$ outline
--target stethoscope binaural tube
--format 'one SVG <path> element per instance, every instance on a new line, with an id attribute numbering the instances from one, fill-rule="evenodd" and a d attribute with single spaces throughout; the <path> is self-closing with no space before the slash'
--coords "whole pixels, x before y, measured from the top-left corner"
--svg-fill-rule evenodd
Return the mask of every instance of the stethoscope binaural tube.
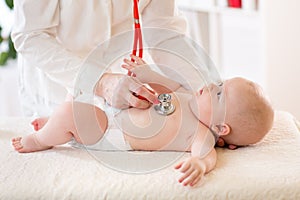
<path id="1" fill-rule="evenodd" d="M 132 54 L 136 56 L 137 55 L 137 51 L 138 49 L 139 53 L 138 57 L 142 58 L 143 56 L 143 47 L 142 34 L 140 22 L 139 12 L 138 8 L 138 4 L 139 0 L 133 0 L 133 9 L 134 27 L 134 38 L 133 45 Z M 139 99 L 148 101 L 145 97 L 138 95 L 137 96 L 134 92 L 134 95 L 138 97 Z M 132 76 L 132 72 L 128 71 L 127 75 Z M 134 60 L 132 59 L 130 60 L 134 62 Z"/>
<path id="2" fill-rule="evenodd" d="M 132 54 L 136 56 L 137 55 L 137 51 L 138 49 L 139 53 L 138 57 L 142 58 L 143 56 L 143 46 L 142 35 L 140 21 L 138 6 L 138 4 L 139 0 L 133 0 L 133 8 L 134 26 L 134 38 L 133 45 Z M 127 74 L 131 76 L 131 72 L 129 70 Z M 134 61 L 133 58 L 132 61 Z"/>

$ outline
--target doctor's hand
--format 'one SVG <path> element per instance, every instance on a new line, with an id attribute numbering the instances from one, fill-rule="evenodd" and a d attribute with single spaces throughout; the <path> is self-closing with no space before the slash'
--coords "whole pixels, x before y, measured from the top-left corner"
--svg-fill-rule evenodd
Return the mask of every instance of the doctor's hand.
<path id="1" fill-rule="evenodd" d="M 142 109 L 146 109 L 153 103 L 157 104 L 159 102 L 156 96 L 152 93 L 144 86 L 143 86 L 141 82 L 135 78 L 127 75 L 121 74 L 105 73 L 100 80 L 97 85 L 95 89 L 95 94 L 102 97 L 106 100 L 108 104 L 116 108 L 123 109 L 130 107 L 134 107 Z M 137 97 L 138 95 L 146 98 L 148 100 L 142 100 Z"/>

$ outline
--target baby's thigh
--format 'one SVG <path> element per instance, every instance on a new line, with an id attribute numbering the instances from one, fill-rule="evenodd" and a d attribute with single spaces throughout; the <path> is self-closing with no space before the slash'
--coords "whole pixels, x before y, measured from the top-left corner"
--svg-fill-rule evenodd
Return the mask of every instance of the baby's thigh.
<path id="1" fill-rule="evenodd" d="M 108 122 L 107 116 L 106 115 L 104 111 L 97 107 L 93 105 L 79 102 L 73 102 L 72 108 L 73 110 L 73 115 L 74 121 L 73 119 L 75 129 L 73 134 L 76 140 L 81 143 L 87 145 L 91 145 L 97 143 L 103 136 L 107 128 Z"/>

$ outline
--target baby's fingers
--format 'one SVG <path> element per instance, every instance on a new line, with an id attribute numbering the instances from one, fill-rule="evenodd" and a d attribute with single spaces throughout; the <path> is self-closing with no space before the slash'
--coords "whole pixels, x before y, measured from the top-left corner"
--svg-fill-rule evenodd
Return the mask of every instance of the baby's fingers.
<path id="1" fill-rule="evenodd" d="M 127 64 L 133 67 L 137 67 L 138 65 L 138 64 L 130 60 L 125 58 L 123 61 Z"/>
<path id="2" fill-rule="evenodd" d="M 203 176 L 202 172 L 190 185 L 191 187 L 195 186 L 202 178 Z"/>
<path id="3" fill-rule="evenodd" d="M 130 56 L 138 65 L 142 65 L 146 63 L 139 57 L 132 54 Z"/>
<path id="4" fill-rule="evenodd" d="M 184 186 L 186 186 L 192 183 L 197 179 L 199 175 L 199 171 L 196 170 L 192 172 L 189 176 L 183 183 Z"/>
<path id="5" fill-rule="evenodd" d="M 180 162 L 176 165 L 174 167 L 175 169 L 179 169 L 181 167 L 184 162 L 185 161 L 182 161 Z"/>
<path id="6" fill-rule="evenodd" d="M 128 75 L 131 76 L 136 77 L 136 74 L 131 71 L 134 70 L 134 67 L 127 65 L 121 65 L 121 67 L 128 70 Z"/>
<path id="7" fill-rule="evenodd" d="M 180 172 L 184 173 L 190 168 L 191 164 L 190 162 L 184 162 L 181 167 L 180 170 Z"/>
<path id="8" fill-rule="evenodd" d="M 135 68 L 132 66 L 123 64 L 122 66 L 121 64 L 121 67 L 130 71 L 131 71 Z"/>
<path id="9" fill-rule="evenodd" d="M 190 168 L 187 172 L 183 174 L 183 177 L 182 175 L 178 181 L 181 183 L 182 182 L 187 178 L 193 173 L 193 169 Z"/>

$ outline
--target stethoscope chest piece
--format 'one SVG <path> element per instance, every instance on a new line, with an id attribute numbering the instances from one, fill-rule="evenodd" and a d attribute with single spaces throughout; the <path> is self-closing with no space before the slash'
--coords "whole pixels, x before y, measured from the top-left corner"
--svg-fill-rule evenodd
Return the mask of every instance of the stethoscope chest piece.
<path id="1" fill-rule="evenodd" d="M 171 95 L 169 94 L 160 94 L 158 97 L 158 99 L 160 102 L 161 103 L 155 106 L 154 105 L 154 109 L 156 110 L 156 112 L 162 115 L 168 115 L 172 114 L 175 110 L 175 106 L 171 103 Z"/>

